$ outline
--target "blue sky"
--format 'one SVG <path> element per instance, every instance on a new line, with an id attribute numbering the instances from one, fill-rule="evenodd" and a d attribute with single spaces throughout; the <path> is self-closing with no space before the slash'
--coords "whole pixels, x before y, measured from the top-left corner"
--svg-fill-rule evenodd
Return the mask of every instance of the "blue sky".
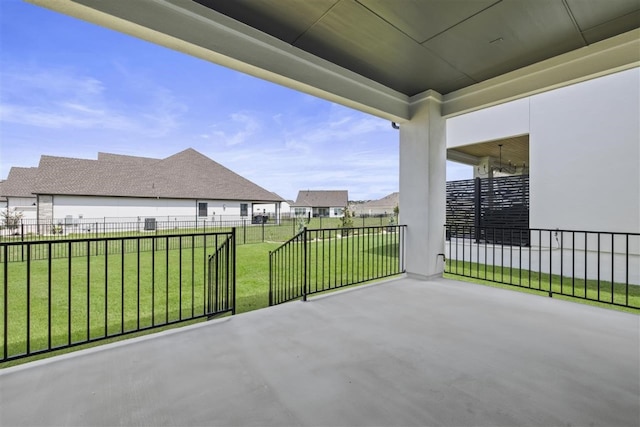
<path id="1" fill-rule="evenodd" d="M 139 156 L 162 158 L 191 147 L 269 190 L 291 200 L 302 189 L 348 189 L 351 200 L 376 199 L 398 190 L 398 132 L 391 127 L 390 122 L 155 45 L 17 0 L 0 0 L 0 179 L 6 178 L 12 166 L 37 166 L 41 154 L 95 159 L 99 151 Z M 449 162 L 447 180 L 471 178 L 471 168 Z"/>

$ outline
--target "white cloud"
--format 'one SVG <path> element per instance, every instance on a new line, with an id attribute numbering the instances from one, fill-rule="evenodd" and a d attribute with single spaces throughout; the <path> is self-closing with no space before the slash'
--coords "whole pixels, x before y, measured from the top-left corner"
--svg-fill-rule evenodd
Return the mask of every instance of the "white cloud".
<path id="1" fill-rule="evenodd" d="M 217 123 L 211 126 L 212 130 L 210 134 L 204 134 L 210 137 L 214 137 L 223 143 L 228 146 L 234 146 L 243 144 L 256 138 L 262 127 L 259 114 L 253 112 L 244 111 L 233 113 L 229 115 L 229 120 Z"/>
<path id="2" fill-rule="evenodd" d="M 180 118 L 187 110 L 186 106 L 178 102 L 169 90 L 157 86 L 145 91 L 145 96 L 137 97 L 120 91 L 121 97 L 114 96 L 115 91 L 109 92 L 107 84 L 92 76 L 87 76 L 67 68 L 52 68 L 45 70 L 26 66 L 17 72 L 10 70 L 3 73 L 3 84 L 0 90 L 0 121 L 41 128 L 66 130 L 85 129 L 120 131 L 151 137 L 164 136 L 180 126 Z"/>

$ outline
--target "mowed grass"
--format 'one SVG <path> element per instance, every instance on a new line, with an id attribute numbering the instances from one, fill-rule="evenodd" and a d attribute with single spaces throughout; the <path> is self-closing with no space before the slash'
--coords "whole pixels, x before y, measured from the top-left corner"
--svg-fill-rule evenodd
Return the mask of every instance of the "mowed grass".
<path id="1" fill-rule="evenodd" d="M 509 289 L 517 289 L 539 294 L 548 293 L 551 288 L 554 297 L 569 298 L 574 301 L 630 312 L 638 313 L 640 309 L 640 285 L 629 285 L 603 280 L 586 280 L 579 278 L 564 277 L 514 268 L 488 265 L 452 260 L 448 260 L 446 269 L 445 277 Z"/>

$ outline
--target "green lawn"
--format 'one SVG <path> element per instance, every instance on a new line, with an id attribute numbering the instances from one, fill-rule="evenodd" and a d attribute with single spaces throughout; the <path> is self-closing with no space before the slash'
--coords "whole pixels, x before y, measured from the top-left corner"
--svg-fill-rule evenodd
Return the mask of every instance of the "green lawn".
<path id="1" fill-rule="evenodd" d="M 640 306 L 640 286 L 617 283 L 601 280 L 599 286 L 597 280 L 586 280 L 578 278 L 564 277 L 506 267 L 488 265 L 452 260 L 447 260 L 446 277 L 505 288 L 524 290 L 539 294 L 544 293 L 548 294 L 551 288 L 554 297 L 564 298 L 569 297 L 574 301 L 593 303 L 600 306 L 638 313 Z"/>

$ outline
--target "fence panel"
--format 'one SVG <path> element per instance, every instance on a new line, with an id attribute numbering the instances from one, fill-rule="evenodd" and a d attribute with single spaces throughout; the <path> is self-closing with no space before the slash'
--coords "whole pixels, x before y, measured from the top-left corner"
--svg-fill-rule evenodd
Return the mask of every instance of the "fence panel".
<path id="1" fill-rule="evenodd" d="M 208 285 L 210 254 L 228 250 L 233 241 L 233 231 L 220 233 L 215 232 L 175 235 L 152 235 L 139 237 L 106 238 L 0 243 L 0 292 L 2 304 L 0 347 L 0 362 L 78 345 L 216 314 L 222 306 L 224 311 L 235 306 L 232 302 L 216 303 L 212 310 L 206 303 L 211 300 Z M 225 284 L 235 284 L 235 261 L 235 251 L 230 255 L 224 253 L 222 262 L 216 265 L 216 277 L 224 278 Z M 24 256 L 23 261 L 6 262 L 12 258 L 12 253 Z M 235 297 L 235 285 L 232 294 L 227 292 L 216 297 Z"/>
<path id="2" fill-rule="evenodd" d="M 270 306 L 299 298 L 305 299 L 310 295 L 399 274 L 405 272 L 404 263 L 404 240 L 405 226 L 367 227 L 320 229 L 306 229 L 274 251 L 270 253 Z"/>
<path id="3" fill-rule="evenodd" d="M 472 227 L 447 224 L 446 269 L 447 273 L 510 285 L 528 288 L 547 293 L 550 297 L 556 294 L 627 307 L 640 308 L 640 234 L 550 229 L 514 229 L 481 227 L 480 231 Z M 471 236 L 483 236 L 479 240 Z"/>
<path id="4" fill-rule="evenodd" d="M 527 229 L 529 225 L 529 175 L 524 175 L 493 178 L 478 178 L 470 180 L 454 181 L 447 182 L 447 200 L 446 223 L 453 227 L 447 230 L 449 236 L 452 232 L 455 237 L 473 237 L 477 240 L 493 239 L 494 243 L 519 244 L 528 244 L 528 235 L 522 235 L 523 240 L 500 240 L 504 239 L 519 239 L 518 235 L 503 235 L 498 233 L 489 235 L 482 234 L 485 230 L 502 229 Z M 472 236 L 457 234 L 464 231 L 477 233 Z"/>

